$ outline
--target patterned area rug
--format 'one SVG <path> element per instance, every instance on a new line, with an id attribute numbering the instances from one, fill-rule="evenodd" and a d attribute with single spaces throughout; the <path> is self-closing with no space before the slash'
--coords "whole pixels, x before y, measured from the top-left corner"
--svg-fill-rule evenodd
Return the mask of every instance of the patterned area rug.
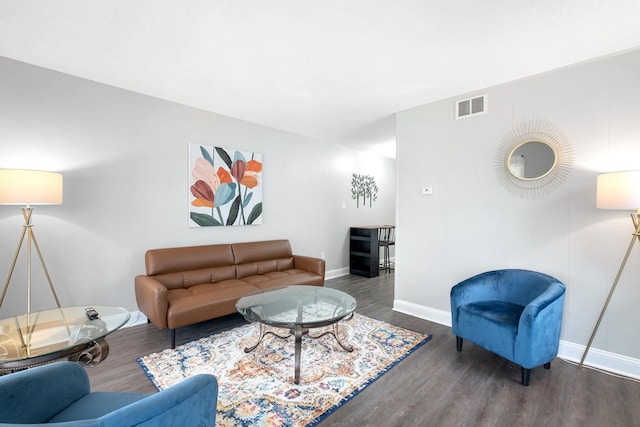
<path id="1" fill-rule="evenodd" d="M 161 391 L 197 373 L 210 373 L 217 377 L 219 384 L 216 425 L 220 427 L 243 426 L 306 426 L 315 425 L 390 369 L 413 351 L 428 341 L 431 336 L 414 332 L 357 314 L 351 320 L 339 322 L 339 339 L 355 348 L 351 353 L 344 351 L 333 336 L 327 335 L 314 340 L 304 335 L 302 343 L 300 385 L 294 385 L 294 338 L 280 339 L 269 334 L 252 353 L 245 353 L 243 348 L 255 345 L 259 332 L 259 324 L 248 324 L 170 349 L 139 358 L 139 364 L 156 387 Z M 333 327 L 310 330 L 312 335 L 317 336 Z M 276 334 L 285 335 L 289 332 L 270 327 Z"/>

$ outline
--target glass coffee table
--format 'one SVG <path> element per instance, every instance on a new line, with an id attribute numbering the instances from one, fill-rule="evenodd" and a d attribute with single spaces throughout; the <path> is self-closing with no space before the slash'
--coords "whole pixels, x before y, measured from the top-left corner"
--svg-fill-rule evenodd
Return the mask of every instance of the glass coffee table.
<path id="1" fill-rule="evenodd" d="M 108 306 L 92 306 L 97 313 L 97 317 L 91 319 L 84 307 L 67 307 L 31 313 L 0 320 L 0 375 L 59 360 L 70 360 L 79 362 L 86 366 L 96 365 L 107 357 L 109 348 L 104 337 L 122 327 L 130 319 L 130 314 L 125 308 Z"/>
<path id="2" fill-rule="evenodd" d="M 334 336 L 337 342 L 344 350 L 349 352 L 353 351 L 353 347 L 342 342 L 338 335 L 338 322 L 343 319 L 352 317 L 356 307 L 356 300 L 351 296 L 339 290 L 317 286 L 304 285 L 265 289 L 240 298 L 236 305 L 237 310 L 246 320 L 260 323 L 260 330 L 258 340 L 256 344 L 243 350 L 248 353 L 256 349 L 266 335 L 271 335 L 283 339 L 295 336 L 295 361 L 294 382 L 299 385 L 300 375 L 300 359 L 302 336 L 306 335 L 312 338 L 319 338 L 328 334 Z M 308 330 L 333 325 L 333 331 L 329 331 L 317 336 L 310 335 Z M 265 326 L 269 326 L 287 329 L 291 332 L 287 335 L 279 335 L 271 331 L 265 331 Z"/>

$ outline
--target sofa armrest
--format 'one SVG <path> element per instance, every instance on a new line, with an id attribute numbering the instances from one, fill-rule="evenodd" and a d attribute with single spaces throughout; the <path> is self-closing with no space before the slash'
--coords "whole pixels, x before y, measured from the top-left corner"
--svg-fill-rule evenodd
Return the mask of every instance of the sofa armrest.
<path id="1" fill-rule="evenodd" d="M 200 374 L 189 378 L 162 391 L 119 409 L 100 418 L 101 425 L 105 427 L 119 427 L 125 425 L 166 426 L 180 425 L 197 426 L 214 426 L 217 408 L 218 383 L 214 375 L 207 374 Z"/>
<path id="2" fill-rule="evenodd" d="M 325 275 L 325 260 L 319 258 L 297 255 L 293 255 L 294 264 L 294 268 L 304 270 L 313 273 L 317 274 L 324 279 Z"/>
<path id="3" fill-rule="evenodd" d="M 162 330 L 168 327 L 167 321 L 168 303 L 168 290 L 162 283 L 148 276 L 143 275 L 135 276 L 135 292 L 137 304 L 139 308 L 158 329 Z"/>

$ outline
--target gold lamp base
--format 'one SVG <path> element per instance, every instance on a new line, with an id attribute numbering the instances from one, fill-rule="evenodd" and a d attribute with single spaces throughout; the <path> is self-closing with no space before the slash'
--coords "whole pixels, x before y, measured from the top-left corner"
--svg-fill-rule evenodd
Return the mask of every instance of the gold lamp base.
<path id="1" fill-rule="evenodd" d="M 33 209 L 28 206 L 22 209 L 22 213 L 25 220 L 22 233 L 7 277 L 5 282 L 3 291 L 0 297 L 0 308 L 2 305 L 21 249 L 26 236 L 27 238 L 27 314 L 31 313 L 31 258 L 32 246 L 34 246 L 38 255 L 46 277 L 58 308 L 61 307 L 59 300 L 45 263 L 36 238 L 34 232 L 31 220 Z"/>
<path id="2" fill-rule="evenodd" d="M 631 218 L 634 226 L 634 230 L 627 250 L 606 300 L 594 329 L 578 366 L 578 368 L 581 368 L 589 351 L 596 334 L 609 303 L 620 278 L 635 242 L 636 238 L 640 243 L 640 211 L 639 213 L 631 214 Z"/>

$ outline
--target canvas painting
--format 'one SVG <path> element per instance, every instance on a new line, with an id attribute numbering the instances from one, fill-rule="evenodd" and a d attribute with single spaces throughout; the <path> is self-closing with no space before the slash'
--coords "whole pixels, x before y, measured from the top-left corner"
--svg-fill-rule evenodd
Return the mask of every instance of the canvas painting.
<path id="1" fill-rule="evenodd" d="M 262 155 L 258 153 L 242 151 L 234 149 L 191 143 L 189 147 L 189 167 L 190 171 L 189 194 L 189 227 L 251 225 L 262 224 Z"/>

